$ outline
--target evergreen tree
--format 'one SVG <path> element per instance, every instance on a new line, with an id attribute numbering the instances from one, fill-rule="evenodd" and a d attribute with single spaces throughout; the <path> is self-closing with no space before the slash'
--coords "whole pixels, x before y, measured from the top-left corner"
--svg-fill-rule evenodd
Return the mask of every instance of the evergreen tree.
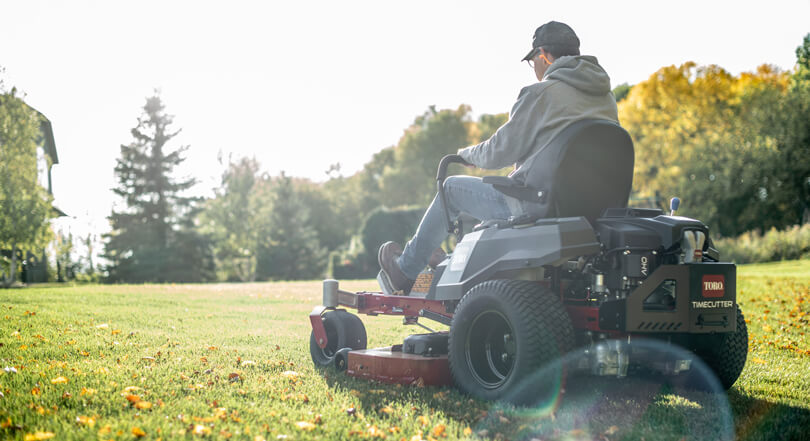
<path id="1" fill-rule="evenodd" d="M 326 265 L 325 251 L 318 242 L 317 233 L 310 223 L 310 213 L 294 186 L 291 178 L 282 173 L 272 189 L 273 203 L 269 215 L 269 243 L 260 250 L 256 274 L 261 278 L 266 278 L 286 280 L 309 279 L 322 276 Z"/>
<path id="2" fill-rule="evenodd" d="M 105 256 L 110 262 L 108 280 L 114 282 L 153 282 L 205 281 L 213 279 L 213 262 L 209 245 L 193 230 L 197 199 L 181 195 L 196 183 L 194 179 L 179 180 L 172 176 L 173 170 L 185 160 L 182 155 L 188 146 L 172 149 L 167 144 L 180 132 L 169 129 L 174 117 L 167 114 L 158 93 L 147 99 L 136 127 L 131 130 L 133 141 L 127 145 L 121 145 L 121 155 L 114 170 L 119 184 L 113 191 L 124 200 L 125 206 L 119 210 L 114 209 L 108 218 L 113 229 L 106 237 Z"/>

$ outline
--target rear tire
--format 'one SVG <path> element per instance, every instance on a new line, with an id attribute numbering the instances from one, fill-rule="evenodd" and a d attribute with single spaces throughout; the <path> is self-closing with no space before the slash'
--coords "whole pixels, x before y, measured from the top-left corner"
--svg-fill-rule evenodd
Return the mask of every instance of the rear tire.
<path id="1" fill-rule="evenodd" d="M 540 369 L 569 352 L 574 346 L 573 330 L 568 314 L 557 296 L 547 289 L 533 282 L 506 280 L 491 280 L 477 285 L 467 292 L 458 305 L 451 324 L 449 342 L 449 363 L 452 376 L 458 388 L 465 393 L 482 399 L 506 401 L 517 405 L 532 404 L 549 398 L 558 392 L 559 383 L 553 380 L 562 379 L 562 363 L 552 371 L 560 376 L 549 382 L 549 377 L 535 378 Z"/>
<path id="2" fill-rule="evenodd" d="M 320 366 L 332 366 L 335 361 L 335 356 L 340 349 L 349 348 L 353 350 L 360 349 L 365 349 L 367 344 L 367 337 L 365 328 L 359 317 L 344 310 L 331 310 L 326 312 L 322 315 L 322 319 L 327 336 L 327 344 L 325 348 L 320 348 L 315 337 L 314 331 L 311 332 L 310 343 L 310 351 L 312 359 L 315 365 Z"/>
<path id="3" fill-rule="evenodd" d="M 748 335 L 746 323 L 741 310 L 737 306 L 736 315 L 736 331 L 732 333 L 716 334 L 701 337 L 701 343 L 694 351 L 714 373 L 725 390 L 730 389 L 742 372 L 747 358 L 748 348 Z"/>

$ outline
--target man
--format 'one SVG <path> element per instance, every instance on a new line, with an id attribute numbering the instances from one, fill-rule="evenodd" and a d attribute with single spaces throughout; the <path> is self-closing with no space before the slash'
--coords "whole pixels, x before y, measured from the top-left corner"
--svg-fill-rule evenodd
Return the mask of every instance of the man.
<path id="1" fill-rule="evenodd" d="M 568 25 L 552 21 L 537 28 L 533 38 L 532 49 L 523 59 L 532 67 L 539 82 L 523 88 L 510 113 L 509 120 L 485 142 L 459 150 L 458 154 L 472 165 L 486 169 L 498 169 L 514 164 L 516 169 L 509 175 L 521 181 L 528 171 L 523 165 L 530 156 L 546 147 L 561 131 L 574 122 L 585 119 L 603 119 L 618 122 L 616 102 L 611 91 L 609 77 L 594 56 L 580 56 L 578 37 Z M 418 275 L 430 259 L 434 263 L 443 253 L 438 249 L 447 234 L 441 201 L 436 197 L 424 215 L 414 237 L 409 241 L 404 250 L 393 241 L 381 245 L 378 255 L 383 277 L 388 285 L 400 294 L 408 294 Z M 475 176 L 450 176 L 444 183 L 450 213 L 455 219 L 462 211 L 480 220 L 519 216 L 532 211 L 534 203 L 523 201 L 504 195 Z"/>

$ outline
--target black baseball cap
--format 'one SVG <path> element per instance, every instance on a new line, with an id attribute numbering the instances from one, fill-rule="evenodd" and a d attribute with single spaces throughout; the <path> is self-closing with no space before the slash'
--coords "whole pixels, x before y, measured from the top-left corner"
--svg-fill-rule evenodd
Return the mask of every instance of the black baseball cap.
<path id="1" fill-rule="evenodd" d="M 564 49 L 573 52 L 578 52 L 580 43 L 579 39 L 571 27 L 563 23 L 555 21 L 551 21 L 537 28 L 533 36 L 532 48 L 522 61 L 530 60 L 535 55 L 538 48 L 545 46 L 553 46 L 559 49 Z"/>

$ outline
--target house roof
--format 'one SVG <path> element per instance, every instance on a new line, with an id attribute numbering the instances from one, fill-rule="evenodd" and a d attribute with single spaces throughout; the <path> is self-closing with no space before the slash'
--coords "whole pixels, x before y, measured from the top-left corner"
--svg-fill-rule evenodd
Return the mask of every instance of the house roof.
<path id="1" fill-rule="evenodd" d="M 40 119 L 40 130 L 41 134 L 39 139 L 36 142 L 43 147 L 45 153 L 50 156 L 53 165 L 59 163 L 51 122 L 43 114 L 32 107 L 28 106 L 31 110 L 37 113 Z"/>

